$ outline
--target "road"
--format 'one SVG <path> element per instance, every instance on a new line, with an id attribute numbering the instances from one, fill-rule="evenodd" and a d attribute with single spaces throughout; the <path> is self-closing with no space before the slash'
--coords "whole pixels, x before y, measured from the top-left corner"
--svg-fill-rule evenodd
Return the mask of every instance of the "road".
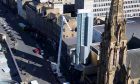
<path id="1" fill-rule="evenodd" d="M 11 49 L 12 49 L 13 53 L 17 63 L 20 70 L 21 77 L 22 81 L 26 81 L 28 82 L 32 80 L 36 80 L 40 83 L 38 84 L 58 84 L 58 82 L 55 77 L 52 73 L 50 66 L 50 63 L 45 60 L 44 60 L 42 56 L 34 53 L 33 50 L 35 48 L 39 45 L 38 44 L 29 34 L 29 33 L 22 31 L 22 30 L 18 25 L 18 23 L 24 21 L 18 17 L 11 11 L 1 4 L 0 5 L 0 19 L 3 20 L 2 24 L 5 23 L 7 24 L 5 28 L 10 27 L 11 33 L 12 34 L 14 38 L 16 38 L 17 43 L 16 44 L 14 48 L 13 45 L 13 44 L 8 34 L 7 35 L 8 38 L 7 39 Z M 3 25 L 0 29 L 0 32 L 6 33 L 6 32 Z"/>

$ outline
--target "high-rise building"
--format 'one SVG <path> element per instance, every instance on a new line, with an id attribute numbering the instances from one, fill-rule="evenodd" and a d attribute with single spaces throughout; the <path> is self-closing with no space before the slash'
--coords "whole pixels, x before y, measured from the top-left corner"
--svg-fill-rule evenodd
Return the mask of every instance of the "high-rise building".
<path id="1" fill-rule="evenodd" d="M 126 28 L 126 20 L 124 19 L 123 6 L 123 0 L 112 0 L 111 5 L 109 16 L 109 17 L 106 16 L 105 30 L 104 31 L 102 35 L 102 41 L 100 45 L 100 56 L 99 69 L 98 80 L 98 84 L 128 84 L 126 82 L 127 76 L 127 70 L 125 68 L 127 53 L 127 45 Z"/>
<path id="2" fill-rule="evenodd" d="M 125 17 L 127 18 L 140 17 L 140 0 L 124 0 L 123 4 L 124 3 L 123 9 L 124 8 Z M 106 12 L 109 13 L 110 9 L 111 1 L 113 0 L 94 0 L 93 7 L 94 16 L 97 17 L 97 16 L 101 16 L 105 17 L 106 16 Z"/>
<path id="3" fill-rule="evenodd" d="M 91 10 L 80 9 L 78 10 L 77 19 L 77 47 L 76 51 L 77 55 L 76 60 L 76 64 L 82 63 L 86 63 L 86 58 L 88 57 L 90 50 L 90 46 L 92 42 L 93 28 L 93 12 L 91 12 Z"/>
<path id="4" fill-rule="evenodd" d="M 75 0 L 75 7 L 76 11 L 78 9 L 92 9 L 93 7 L 93 0 Z"/>

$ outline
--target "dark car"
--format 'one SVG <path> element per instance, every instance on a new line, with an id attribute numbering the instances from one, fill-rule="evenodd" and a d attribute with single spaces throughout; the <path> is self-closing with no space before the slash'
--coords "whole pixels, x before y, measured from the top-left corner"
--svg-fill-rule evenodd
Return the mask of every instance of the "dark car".
<path id="1" fill-rule="evenodd" d="M 40 54 L 40 48 L 37 48 L 33 49 L 33 52 L 39 54 Z"/>
<path id="2" fill-rule="evenodd" d="M 6 33 L 9 34 L 11 33 L 11 30 L 7 30 Z"/>
<path id="3" fill-rule="evenodd" d="M 12 41 L 16 41 L 15 37 L 12 36 L 11 39 Z"/>
<path id="4" fill-rule="evenodd" d="M 7 33 L 9 37 L 14 38 L 12 33 Z"/>
<path id="5" fill-rule="evenodd" d="M 18 24 L 23 31 L 30 31 L 31 26 L 29 25 L 27 25 L 23 23 L 20 23 Z"/>

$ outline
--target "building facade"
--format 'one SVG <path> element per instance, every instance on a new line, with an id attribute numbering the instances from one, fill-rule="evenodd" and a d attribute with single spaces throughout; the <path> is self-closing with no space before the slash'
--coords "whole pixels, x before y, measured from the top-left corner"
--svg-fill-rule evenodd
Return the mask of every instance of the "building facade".
<path id="1" fill-rule="evenodd" d="M 127 53 L 127 45 L 126 28 L 126 22 L 124 18 L 123 7 L 123 0 L 112 0 L 111 5 L 109 16 L 109 17 L 106 16 L 105 30 L 104 31 L 102 35 L 102 41 L 100 45 L 100 59 L 99 66 L 98 79 L 97 84 L 127 84 L 127 71 L 125 67 L 126 63 Z"/>
<path id="2" fill-rule="evenodd" d="M 92 30 L 93 26 L 93 12 L 92 14 L 91 10 L 80 9 L 79 11 L 78 9 L 77 20 L 77 47 L 76 51 L 77 51 L 76 63 L 79 64 L 79 62 L 82 63 L 86 63 L 86 58 L 88 57 L 90 50 L 90 46 L 92 42 L 93 28 Z"/>
<path id="3" fill-rule="evenodd" d="M 75 10 L 80 9 L 92 9 L 93 7 L 93 0 L 75 0 Z"/>
<path id="4" fill-rule="evenodd" d="M 127 18 L 140 17 L 140 0 L 124 0 L 123 4 L 124 3 L 123 9 L 124 8 L 125 17 Z M 99 16 L 105 17 L 107 12 L 108 14 L 110 10 L 111 0 L 94 0 L 93 7 L 94 16 L 96 17 Z"/>
<path id="5" fill-rule="evenodd" d="M 57 53 L 58 52 L 57 50 L 59 43 L 59 41 L 61 29 L 59 23 L 60 25 L 60 19 L 61 21 L 60 16 L 59 9 L 57 8 L 45 8 L 47 9 L 43 11 L 46 11 L 45 16 L 44 13 L 42 17 L 42 12 L 44 12 L 40 10 L 42 10 L 42 6 L 41 5 L 37 6 L 31 5 L 34 3 L 29 3 L 25 5 L 26 16 L 29 23 L 30 24 L 32 25 L 32 32 L 35 37 L 42 39 L 43 43 L 44 42 L 46 46 L 51 45 L 52 45 L 53 49 L 55 49 Z M 75 29 L 76 27 L 76 20 L 73 18 L 69 16 L 65 15 L 64 15 L 66 18 L 68 24 L 64 24 L 63 36 L 63 40 L 66 39 L 73 37 L 77 36 L 76 35 Z M 65 50 L 63 50 L 64 53 L 67 54 L 67 49 L 66 49 L 65 49 L 66 47 L 64 48 Z M 65 44 L 64 42 L 63 45 L 64 43 L 63 47 L 66 46 Z M 71 29 L 71 31 L 68 27 L 68 25 Z"/>
<path id="6" fill-rule="evenodd" d="M 0 0 L 0 2 L 1 2 L 10 8 L 15 12 L 17 12 L 17 5 L 16 7 L 17 3 L 16 5 L 17 0 Z"/>

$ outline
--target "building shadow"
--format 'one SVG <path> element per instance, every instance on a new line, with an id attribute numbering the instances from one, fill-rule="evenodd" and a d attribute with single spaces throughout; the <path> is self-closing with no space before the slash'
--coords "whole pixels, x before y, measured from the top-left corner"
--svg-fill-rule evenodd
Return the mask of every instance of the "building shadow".
<path id="1" fill-rule="evenodd" d="M 24 19 L 20 18 L 16 13 L 14 16 L 14 14 L 11 10 L 7 8 L 5 10 L 2 6 L 0 9 L 2 14 L 0 14 L 0 17 L 5 18 L 6 23 L 7 21 L 8 27 L 9 25 L 12 29 L 13 30 L 19 34 L 17 34 L 15 35 L 22 37 L 20 38 L 23 38 L 18 40 L 23 40 L 26 45 L 30 45 L 30 46 L 34 47 L 36 43 L 35 42 L 32 38 L 31 40 L 32 37 L 28 34 L 30 33 L 28 32 L 23 31 L 21 27 L 19 27 L 18 22 L 24 23 L 27 24 L 27 23 Z M 7 11 L 9 12 L 5 13 L 3 12 L 7 10 Z M 11 17 L 12 16 L 14 17 Z M 11 19 L 12 18 L 14 19 Z"/>
<path id="2" fill-rule="evenodd" d="M 51 69 L 50 62 L 47 61 L 43 59 L 29 54 L 15 49 L 12 49 L 12 50 L 14 53 L 14 55 L 21 58 L 21 60 L 18 59 L 16 60 L 18 65 L 20 69 L 24 69 L 23 70 L 24 71 L 30 74 L 35 77 L 39 78 L 43 80 L 51 83 L 52 84 L 58 84 L 58 81 L 54 75 Z M 28 60 L 26 61 L 28 62 L 23 61 L 22 59 Z M 24 65 L 24 68 L 23 67 Z"/>
<path id="3" fill-rule="evenodd" d="M 17 70 L 15 63 L 13 59 L 14 59 L 11 53 L 10 52 L 10 51 L 7 44 L 6 43 L 5 41 L 3 44 L 4 47 L 5 45 L 6 51 L 5 55 L 6 57 L 8 66 L 10 69 L 10 73 L 12 80 L 19 82 L 21 82 L 21 80 L 20 76 L 18 72 L 18 68 Z"/>
<path id="4" fill-rule="evenodd" d="M 117 69 L 115 73 L 115 77 L 113 81 L 113 84 L 128 84 L 126 83 L 127 79 L 127 72 L 125 66 L 126 65 L 121 65 L 119 70 L 118 66 Z"/>
<path id="5" fill-rule="evenodd" d="M 43 65 L 44 61 L 45 62 L 47 61 L 42 58 L 40 58 L 36 56 L 26 53 L 16 49 L 12 48 L 12 50 L 15 56 L 20 57 L 21 57 L 30 61 Z"/>
<path id="6" fill-rule="evenodd" d="M 57 53 L 53 53 L 55 52 L 51 50 L 53 50 L 51 46 L 51 43 L 47 42 L 46 44 L 48 45 L 44 47 L 41 47 L 42 42 L 43 44 L 42 39 L 37 39 L 30 35 L 30 32 L 25 31 L 21 30 L 23 29 L 19 27 L 17 22 L 28 23 L 26 21 L 19 17 L 20 18 L 15 20 L 17 21 L 13 21 L 10 19 L 11 18 L 6 15 L 8 14 L 3 14 L 1 15 L 0 16 L 1 17 L 5 18 L 5 20 L 8 24 L 8 27 L 9 25 L 12 29 L 13 30 L 17 32 L 15 33 L 11 33 L 17 36 L 16 37 L 14 36 L 16 39 L 17 40 L 23 41 L 25 44 L 26 45 L 33 47 L 37 47 L 36 44 L 40 44 L 39 45 L 41 48 L 42 49 L 44 50 L 44 54 L 46 54 L 42 56 L 44 56 L 44 59 L 48 59 L 48 55 L 47 57 L 49 51 L 49 56 L 57 56 Z M 1 8 L 0 8 L 2 11 L 0 12 L 4 12 L 5 10 Z M 11 12 L 12 11 L 8 10 L 9 11 Z M 12 14 L 14 13 L 10 13 Z"/>
<path id="7" fill-rule="evenodd" d="M 140 48 L 140 39 L 136 38 L 138 37 L 133 36 L 132 37 L 128 42 L 127 44 L 128 50 L 133 49 Z"/>

